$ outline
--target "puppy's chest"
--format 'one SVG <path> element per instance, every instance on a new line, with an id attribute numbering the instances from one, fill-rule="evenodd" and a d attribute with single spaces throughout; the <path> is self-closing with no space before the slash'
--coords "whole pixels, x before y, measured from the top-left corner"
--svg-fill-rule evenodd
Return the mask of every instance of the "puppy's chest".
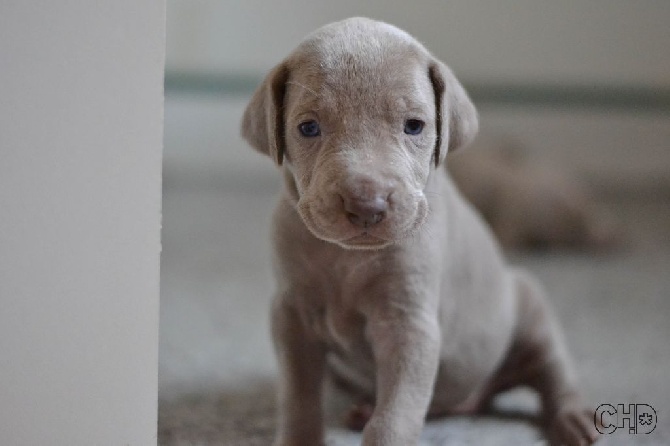
<path id="1" fill-rule="evenodd" d="M 317 241 L 303 244 L 303 249 L 289 258 L 283 257 L 285 273 L 281 280 L 288 281 L 287 286 L 294 291 L 291 297 L 298 300 L 296 307 L 300 309 L 304 323 L 313 336 L 320 340 L 332 351 L 344 357 L 362 360 L 369 356 L 370 348 L 365 335 L 366 319 L 362 308 L 370 308 L 370 302 L 378 301 L 377 297 L 386 293 L 392 284 L 390 271 L 397 271 L 394 260 L 395 251 L 348 251 L 326 242 Z"/>
<path id="2" fill-rule="evenodd" d="M 353 355 L 357 356 L 363 351 L 368 351 L 367 342 L 365 338 L 365 317 L 359 310 L 360 303 L 369 297 L 366 284 L 372 280 L 365 273 L 361 273 L 349 267 L 339 269 L 335 263 L 329 268 L 320 275 L 319 280 L 313 282 L 309 287 L 315 293 L 310 296 L 302 307 L 306 324 L 315 336 L 327 345 L 329 349 L 346 356 Z"/>
<path id="3" fill-rule="evenodd" d="M 348 356 L 367 349 L 364 332 L 365 332 L 365 320 L 363 316 L 349 308 L 342 305 L 338 302 L 331 301 L 307 310 L 308 314 L 308 326 L 315 336 L 325 344 L 326 344 L 329 350 Z"/>

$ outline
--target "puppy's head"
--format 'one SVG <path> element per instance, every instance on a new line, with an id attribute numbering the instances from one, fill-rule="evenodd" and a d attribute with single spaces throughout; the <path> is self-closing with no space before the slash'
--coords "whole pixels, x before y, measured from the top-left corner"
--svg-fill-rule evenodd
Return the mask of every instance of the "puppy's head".
<path id="1" fill-rule="evenodd" d="M 311 35 L 286 59 L 271 71 L 254 95 L 245 112 L 242 124 L 242 134 L 255 149 L 272 157 L 278 165 L 284 165 L 288 186 L 302 220 L 315 236 L 347 248 L 380 248 L 409 236 L 420 228 L 428 213 L 428 204 L 424 193 L 429 175 L 444 159 L 446 153 L 467 144 L 477 132 L 477 114 L 464 89 L 446 66 L 433 58 L 423 46 L 406 33 L 388 24 L 355 17 L 323 27 Z"/>

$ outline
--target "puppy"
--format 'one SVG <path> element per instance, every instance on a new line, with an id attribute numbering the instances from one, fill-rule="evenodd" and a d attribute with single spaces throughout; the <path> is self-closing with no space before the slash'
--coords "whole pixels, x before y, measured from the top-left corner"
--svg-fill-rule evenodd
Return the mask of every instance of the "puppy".
<path id="1" fill-rule="evenodd" d="M 495 140 L 478 137 L 467 151 L 459 152 L 448 159 L 448 171 L 455 184 L 467 200 L 480 212 L 495 234 L 497 239 L 505 249 L 570 249 L 594 252 L 603 252 L 623 246 L 626 238 L 623 228 L 586 187 L 561 166 L 543 167 L 524 156 L 520 147 L 501 143 L 499 138 Z"/>
<path id="2" fill-rule="evenodd" d="M 426 416 L 475 410 L 495 393 L 519 385 L 533 386 L 540 394 L 552 444 L 589 445 L 597 438 L 591 413 L 582 404 L 557 326 L 546 306 L 541 290 L 530 277 L 505 265 L 490 230 L 458 193 L 442 165 L 446 154 L 468 144 L 478 129 L 477 111 L 451 71 L 408 34 L 390 25 L 362 18 L 353 18 L 319 28 L 269 74 L 252 98 L 243 116 L 242 134 L 255 149 L 270 156 L 281 167 L 285 185 L 274 214 L 273 229 L 277 290 L 272 311 L 272 331 L 281 372 L 277 446 L 323 445 L 322 385 L 327 372 L 375 405 L 362 433 L 364 445 L 404 446 L 417 444 Z"/>

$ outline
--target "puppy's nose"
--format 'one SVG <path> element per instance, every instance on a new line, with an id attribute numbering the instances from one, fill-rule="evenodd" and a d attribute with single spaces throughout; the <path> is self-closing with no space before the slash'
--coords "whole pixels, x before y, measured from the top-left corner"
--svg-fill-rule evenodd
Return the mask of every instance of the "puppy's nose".
<path id="1" fill-rule="evenodd" d="M 371 198 L 343 197 L 344 209 L 350 222 L 356 226 L 363 228 L 367 228 L 377 224 L 385 218 L 388 207 L 388 200 L 384 197 L 378 195 Z"/>

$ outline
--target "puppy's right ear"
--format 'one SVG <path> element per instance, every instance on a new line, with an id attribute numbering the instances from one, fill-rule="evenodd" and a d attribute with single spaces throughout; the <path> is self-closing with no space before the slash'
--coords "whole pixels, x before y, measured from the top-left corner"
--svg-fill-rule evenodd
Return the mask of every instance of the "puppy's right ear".
<path id="1" fill-rule="evenodd" d="M 285 135 L 284 100 L 289 73 L 286 61 L 274 68 L 267 76 L 255 92 L 243 115 L 241 130 L 241 134 L 250 144 L 255 149 L 273 158 L 278 165 L 282 165 L 285 149 Z"/>
<path id="2" fill-rule="evenodd" d="M 446 153 L 454 151 L 470 143 L 474 138 L 478 130 L 478 114 L 466 91 L 448 67 L 435 59 L 429 66 L 429 76 L 434 90 L 436 110 L 436 125 L 437 135 L 434 154 L 434 160 L 436 168 L 444 160 Z"/>

